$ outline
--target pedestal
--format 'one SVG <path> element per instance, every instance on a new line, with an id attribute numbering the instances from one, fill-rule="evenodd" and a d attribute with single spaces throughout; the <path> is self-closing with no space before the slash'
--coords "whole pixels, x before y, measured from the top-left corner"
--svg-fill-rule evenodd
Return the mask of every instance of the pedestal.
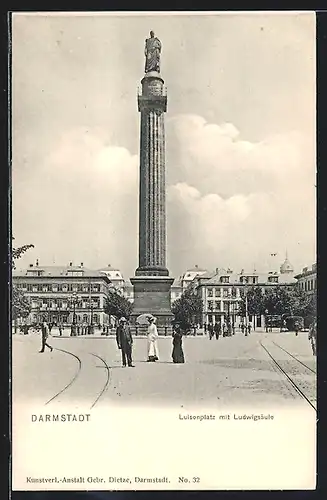
<path id="1" fill-rule="evenodd" d="M 151 314 L 157 318 L 156 322 L 159 333 L 165 333 L 162 331 L 165 327 L 171 329 L 171 322 L 173 318 L 173 315 L 171 311 L 171 286 L 174 280 L 174 278 L 163 276 L 136 276 L 130 279 L 134 289 L 134 300 L 133 311 L 131 317 L 131 323 L 134 327 L 136 319 L 139 315 L 148 313 Z"/>

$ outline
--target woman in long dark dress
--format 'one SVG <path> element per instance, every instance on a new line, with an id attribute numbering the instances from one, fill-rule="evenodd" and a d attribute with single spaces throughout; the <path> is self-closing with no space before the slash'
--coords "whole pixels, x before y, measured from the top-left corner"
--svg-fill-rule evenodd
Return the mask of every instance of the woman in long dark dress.
<path id="1" fill-rule="evenodd" d="M 185 363 L 184 356 L 182 345 L 182 338 L 183 336 L 182 331 L 179 325 L 176 325 L 173 332 L 173 345 L 172 358 L 174 363 Z"/>

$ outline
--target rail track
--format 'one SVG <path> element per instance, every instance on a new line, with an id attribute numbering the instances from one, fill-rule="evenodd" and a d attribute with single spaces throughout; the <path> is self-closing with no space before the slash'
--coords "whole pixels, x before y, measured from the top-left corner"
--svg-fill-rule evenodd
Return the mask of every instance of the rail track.
<path id="1" fill-rule="evenodd" d="M 70 351 L 64 350 L 65 349 L 53 348 L 64 353 L 71 356 L 76 359 L 78 363 L 78 367 L 76 372 L 70 381 L 59 391 L 46 402 L 45 405 L 49 404 L 65 393 L 69 388 L 71 388 L 81 374 L 83 363 L 79 356 L 74 353 Z M 106 379 L 102 389 L 98 392 L 94 401 L 89 408 L 92 409 L 97 404 L 109 385 L 110 379 L 110 368 L 104 359 L 100 356 L 92 353 L 88 353 L 102 362 L 104 367 L 106 370 Z"/>
<path id="2" fill-rule="evenodd" d="M 307 403 L 317 412 L 316 406 L 312 400 L 300 386 L 300 384 L 292 378 L 289 373 L 285 370 L 281 364 L 283 361 L 277 360 L 273 355 L 260 340 L 259 343 L 269 357 L 274 367 L 278 372 L 282 374 L 299 396 Z M 301 365 L 314 374 L 317 373 L 313 369 L 304 363 L 279 345 L 273 342 L 273 344 L 299 363 Z"/>
<path id="3" fill-rule="evenodd" d="M 283 351 L 299 363 L 308 370 L 313 373 L 316 374 L 316 371 L 310 367 L 306 364 L 304 363 L 292 354 L 287 350 L 278 344 L 273 341 L 273 344 L 280 348 Z"/>

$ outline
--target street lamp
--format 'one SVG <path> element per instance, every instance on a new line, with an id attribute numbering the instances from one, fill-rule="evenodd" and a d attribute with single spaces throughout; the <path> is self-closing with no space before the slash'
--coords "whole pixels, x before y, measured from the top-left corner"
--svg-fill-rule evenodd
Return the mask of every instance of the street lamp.
<path id="1" fill-rule="evenodd" d="M 267 321 L 268 311 L 269 313 L 268 309 L 265 309 L 265 329 L 267 333 L 268 331 L 268 326 Z"/>
<path id="2" fill-rule="evenodd" d="M 228 325 L 228 336 L 232 335 L 231 334 L 231 327 L 230 314 L 231 296 L 231 292 L 232 291 L 228 290 L 227 300 L 228 312 L 228 316 L 227 314 L 228 320 L 227 319 Z"/>
<path id="3" fill-rule="evenodd" d="M 248 295 L 248 289 L 246 285 L 245 287 L 245 321 L 246 319 L 245 326 L 245 334 L 247 337 L 248 331 L 249 322 L 248 319 L 248 298 L 247 293 Z"/>
<path id="4" fill-rule="evenodd" d="M 74 291 L 71 297 L 71 302 L 73 306 L 73 318 L 71 328 L 71 336 L 76 336 L 76 307 L 77 295 L 75 291 Z"/>

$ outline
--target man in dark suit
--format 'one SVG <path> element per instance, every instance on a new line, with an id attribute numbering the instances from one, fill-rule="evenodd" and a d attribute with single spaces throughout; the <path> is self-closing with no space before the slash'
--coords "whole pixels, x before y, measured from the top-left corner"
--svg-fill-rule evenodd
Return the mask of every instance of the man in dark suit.
<path id="1" fill-rule="evenodd" d="M 47 343 L 47 341 L 49 334 L 49 327 L 46 321 L 46 319 L 44 319 L 41 326 L 42 342 L 41 350 L 38 352 L 43 353 L 45 349 L 45 347 L 48 347 L 51 351 L 51 352 L 53 351 L 53 347 Z"/>
<path id="2" fill-rule="evenodd" d="M 132 349 L 133 341 L 131 333 L 130 328 L 127 324 L 126 318 L 122 317 L 119 321 L 119 325 L 116 331 L 116 339 L 118 347 L 122 352 L 122 363 L 125 368 L 126 366 L 126 357 L 127 361 L 129 367 L 135 367 L 132 363 Z"/>

